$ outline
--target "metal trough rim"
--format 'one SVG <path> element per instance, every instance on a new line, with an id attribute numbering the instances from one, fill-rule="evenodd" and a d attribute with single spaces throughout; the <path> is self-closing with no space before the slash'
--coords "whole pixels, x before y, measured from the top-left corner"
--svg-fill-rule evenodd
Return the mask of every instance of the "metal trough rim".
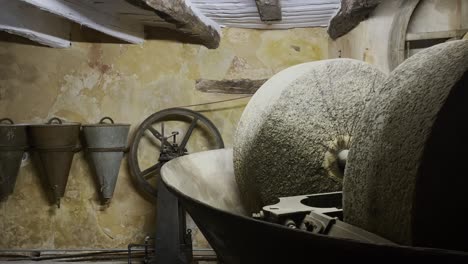
<path id="1" fill-rule="evenodd" d="M 224 210 L 216 208 L 210 205 L 204 203 L 185 195 L 181 192 L 171 187 L 162 177 L 164 183 L 167 188 L 174 194 L 178 197 L 182 197 L 186 200 L 195 203 L 201 203 L 206 207 L 210 209 L 220 211 L 230 216 L 235 218 L 257 222 L 263 224 L 277 228 L 290 231 L 295 232 L 305 233 L 309 235 L 323 238 L 327 238 L 348 241 L 360 244 L 377 245 L 385 247 L 394 248 L 409 249 L 411 250 L 428 252 L 432 251 L 435 253 L 442 253 L 446 252 L 448 254 L 462 255 L 467 257 L 468 261 L 468 252 L 451 250 L 441 249 L 437 248 L 417 247 L 406 246 L 400 245 L 395 245 L 379 244 L 363 242 L 357 241 L 352 239 L 340 238 L 336 238 L 320 234 L 316 234 L 298 229 L 291 229 L 281 225 L 259 220 L 252 218 L 236 214 L 234 214 Z"/>
<path id="2" fill-rule="evenodd" d="M 114 121 L 111 117 L 107 116 L 106 116 L 102 118 L 101 119 L 98 123 L 90 123 L 82 125 L 82 127 L 114 127 L 118 126 L 123 127 L 130 127 L 131 125 L 132 124 L 124 123 L 114 123 Z M 110 123 L 103 122 L 106 120 L 110 121 Z"/>
<path id="3" fill-rule="evenodd" d="M 130 127 L 131 125 L 132 124 L 118 123 L 113 124 L 109 124 L 105 123 L 107 124 L 83 124 L 80 126 L 85 127 L 118 127 L 116 126 L 125 127 Z"/>
<path id="4" fill-rule="evenodd" d="M 243 224 L 250 223 L 266 230 L 274 230 L 280 233 L 286 233 L 291 234 L 295 237 L 301 237 L 307 240 L 313 244 L 318 242 L 327 244 L 334 245 L 335 249 L 344 245 L 360 250 L 360 253 L 370 253 L 367 257 L 361 254 L 360 259 L 365 258 L 367 259 L 381 257 L 385 257 L 378 259 L 384 263 L 388 263 L 397 260 L 405 260 L 409 257 L 413 258 L 430 259 L 435 258 L 448 259 L 457 261 L 461 260 L 468 261 L 468 252 L 442 249 L 438 248 L 416 247 L 397 245 L 390 245 L 370 243 L 343 238 L 337 238 L 296 229 L 291 229 L 284 226 L 259 220 L 220 209 L 186 195 L 171 185 L 170 180 L 165 178 L 164 169 L 161 172 L 161 179 L 170 192 L 177 196 L 182 204 L 187 210 L 199 227 L 202 232 L 218 254 L 226 263 L 237 263 L 223 257 L 226 252 L 218 249 L 217 241 L 224 240 L 216 236 L 217 239 L 210 239 L 210 235 L 207 235 L 211 230 L 216 229 L 216 224 L 211 223 L 203 223 L 203 213 L 209 212 L 216 218 L 223 218 L 232 222 Z M 180 159 L 190 159 L 192 155 L 208 155 L 220 150 L 211 150 L 177 158 L 166 163 L 163 168 L 169 166 L 174 161 Z M 349 255 L 340 257 L 340 252 L 335 252 L 339 255 L 333 257 L 336 259 L 348 259 Z M 316 254 L 321 254 L 311 249 L 308 253 L 311 258 Z M 256 237 L 252 230 L 247 236 Z M 245 263 L 264 263 L 262 262 L 250 262 L 246 261 Z M 358 252 L 350 258 L 359 256 Z M 296 259 L 292 255 L 291 260 Z M 279 259 L 271 258 L 274 261 Z M 226 229 L 217 229 L 219 231 Z M 221 220 L 218 224 L 222 224 Z M 227 150 L 232 152 L 232 149 Z M 264 255 L 269 253 L 264 252 Z"/>
<path id="5" fill-rule="evenodd" d="M 66 122 L 68 123 L 56 124 L 30 124 L 29 127 L 36 128 L 42 128 L 59 127 L 66 127 L 77 126 L 81 126 L 81 123 L 75 122 Z"/>
<path id="6" fill-rule="evenodd" d="M 18 123 L 10 124 L 0 123 L 0 127 L 22 127 L 29 126 L 32 124 L 26 123 Z"/>

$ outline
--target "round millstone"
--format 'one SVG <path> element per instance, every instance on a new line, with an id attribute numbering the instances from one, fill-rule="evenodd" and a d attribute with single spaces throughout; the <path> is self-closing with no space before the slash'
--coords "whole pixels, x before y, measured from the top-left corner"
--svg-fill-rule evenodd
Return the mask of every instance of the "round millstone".
<path id="1" fill-rule="evenodd" d="M 466 150 L 468 146 L 466 125 L 468 113 L 468 41 L 453 41 L 428 48 L 411 57 L 393 71 L 383 84 L 364 113 L 353 139 L 353 145 L 349 153 L 345 174 L 343 191 L 344 195 L 343 201 L 345 221 L 380 235 L 400 244 L 468 250 L 468 227 L 464 216 L 468 209 L 468 178 L 466 174 Z"/>
<path id="2" fill-rule="evenodd" d="M 362 112 L 372 96 L 375 86 L 381 83 L 385 78 L 384 74 L 370 65 L 356 60 L 346 59 L 335 59 L 297 65 L 284 70 L 272 77 L 253 96 L 242 115 L 234 138 L 234 165 L 236 178 L 244 204 L 250 212 L 257 212 L 265 205 L 275 203 L 279 197 L 336 191 L 342 190 L 343 168 L 340 168 L 338 154 L 344 150 L 348 150 L 352 137 L 354 128 L 358 121 Z"/>

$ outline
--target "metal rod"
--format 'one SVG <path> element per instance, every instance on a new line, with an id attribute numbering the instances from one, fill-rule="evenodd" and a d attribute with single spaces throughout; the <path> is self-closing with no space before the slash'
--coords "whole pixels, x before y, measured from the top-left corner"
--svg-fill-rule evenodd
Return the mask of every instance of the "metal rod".
<path id="1" fill-rule="evenodd" d="M 125 252 L 129 249 L 119 248 L 121 249 L 89 249 L 83 248 L 85 249 L 0 249 L 0 253 L 7 252 L 111 252 L 109 251 L 116 252 Z M 207 248 L 195 248 L 192 250 L 197 251 L 213 251 L 213 249 Z"/>

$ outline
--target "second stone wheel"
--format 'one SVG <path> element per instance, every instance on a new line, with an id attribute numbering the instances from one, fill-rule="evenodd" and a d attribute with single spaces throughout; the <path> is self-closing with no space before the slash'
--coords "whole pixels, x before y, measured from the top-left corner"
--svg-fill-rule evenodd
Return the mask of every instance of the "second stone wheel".
<path id="1" fill-rule="evenodd" d="M 468 227 L 465 214 L 468 210 L 468 178 L 466 174 L 466 152 L 468 148 L 466 118 L 468 114 L 468 41 L 453 41 L 429 48 L 415 54 L 394 70 L 384 83 L 364 113 L 360 125 L 356 130 L 352 149 L 349 154 L 344 181 L 343 196 L 343 206 L 345 221 L 396 242 L 407 245 L 468 250 Z"/>
<path id="2" fill-rule="evenodd" d="M 341 190 L 343 173 L 347 155 L 356 124 L 378 85 L 384 80 L 385 75 L 370 65 L 356 60 L 344 59 L 333 59 L 297 65 L 284 70 L 274 76 L 263 85 L 252 98 L 244 111 L 235 134 L 234 151 L 234 164 L 236 177 L 244 203 L 250 212 L 257 212 L 265 205 L 275 203 L 278 197 L 335 191 Z"/>

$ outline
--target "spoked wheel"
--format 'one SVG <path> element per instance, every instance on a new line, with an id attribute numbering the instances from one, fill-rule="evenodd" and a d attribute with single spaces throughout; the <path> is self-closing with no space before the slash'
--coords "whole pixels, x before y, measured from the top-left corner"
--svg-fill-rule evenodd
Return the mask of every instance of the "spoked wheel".
<path id="1" fill-rule="evenodd" d="M 164 163 L 177 157 L 200 151 L 215 149 L 224 148 L 224 143 L 218 130 L 211 121 L 201 114 L 191 110 L 180 108 L 170 108 L 158 112 L 148 117 L 137 129 L 130 147 L 129 164 L 130 172 L 134 181 L 139 189 L 143 192 L 148 199 L 155 202 L 157 197 L 157 190 L 156 185 L 159 179 L 161 167 Z"/>

